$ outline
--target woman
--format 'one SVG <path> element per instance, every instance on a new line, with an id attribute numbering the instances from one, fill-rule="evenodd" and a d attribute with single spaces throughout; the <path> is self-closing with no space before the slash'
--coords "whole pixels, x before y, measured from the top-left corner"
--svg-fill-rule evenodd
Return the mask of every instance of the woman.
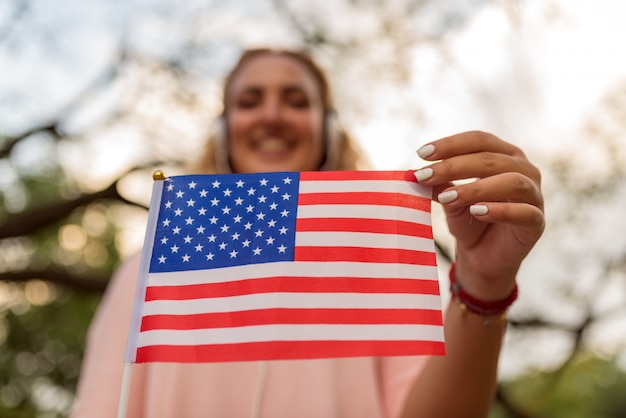
<path id="1" fill-rule="evenodd" d="M 515 277 L 521 263 L 541 235 L 544 227 L 543 202 L 540 187 L 540 174 L 519 149 L 494 136 L 480 132 L 468 132 L 437 140 L 418 149 L 419 157 L 436 162 L 414 173 L 419 182 L 433 187 L 438 200 L 444 207 L 449 227 L 457 240 L 456 261 L 452 276 L 455 297 L 445 312 L 446 357 L 399 357 L 201 364 L 134 364 L 128 413 L 128 417 L 198 417 L 202 416 L 237 417 L 259 416 L 276 417 L 486 417 L 495 391 L 497 364 L 506 322 L 501 318 L 516 295 Z M 224 89 L 224 111 L 216 136 L 210 140 L 197 172 L 229 172 L 294 171 L 359 168 L 359 158 L 350 140 L 336 125 L 327 82 L 321 70 L 303 54 L 283 51 L 256 50 L 245 53 L 226 81 Z M 123 367 L 122 361 L 139 262 L 136 256 L 122 265 L 111 284 L 92 325 L 73 417 L 115 416 Z M 479 180 L 456 186 L 452 181 L 470 178 Z"/>

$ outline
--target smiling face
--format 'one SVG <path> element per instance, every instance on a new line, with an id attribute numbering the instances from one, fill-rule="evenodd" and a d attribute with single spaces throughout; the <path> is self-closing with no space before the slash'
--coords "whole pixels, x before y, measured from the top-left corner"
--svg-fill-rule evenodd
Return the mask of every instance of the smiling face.
<path id="1" fill-rule="evenodd" d="M 238 71 L 226 93 L 226 113 L 230 162 L 232 170 L 239 173 L 277 171 L 312 171 L 319 169 L 323 156 L 323 126 L 324 108 L 318 85 L 315 78 L 305 66 L 294 58 L 277 54 L 263 54 L 252 58 Z"/>

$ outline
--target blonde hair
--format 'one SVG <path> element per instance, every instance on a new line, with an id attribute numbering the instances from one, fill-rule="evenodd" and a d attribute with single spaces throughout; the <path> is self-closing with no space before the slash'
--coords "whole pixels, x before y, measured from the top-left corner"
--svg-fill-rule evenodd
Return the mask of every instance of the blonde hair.
<path id="1" fill-rule="evenodd" d="M 317 83 L 325 115 L 335 111 L 328 81 L 323 71 L 306 52 L 268 49 L 254 49 L 244 51 L 237 63 L 226 77 L 223 88 L 222 99 L 224 106 L 224 113 L 222 117 L 227 113 L 227 94 L 234 80 L 240 71 L 251 59 L 260 55 L 275 55 L 288 57 L 295 60 L 304 66 L 313 76 Z M 340 146 L 338 152 L 337 165 L 332 169 L 341 170 L 354 170 L 366 168 L 368 164 L 354 141 L 342 128 L 339 133 Z M 221 145 L 217 137 L 217 133 L 213 131 L 208 138 L 201 156 L 190 168 L 191 172 L 196 173 L 215 174 L 221 172 L 218 157 L 217 147 Z"/>

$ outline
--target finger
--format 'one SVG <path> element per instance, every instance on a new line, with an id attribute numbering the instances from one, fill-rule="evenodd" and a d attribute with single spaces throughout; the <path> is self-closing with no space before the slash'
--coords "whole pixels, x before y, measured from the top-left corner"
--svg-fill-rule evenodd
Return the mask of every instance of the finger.
<path id="1" fill-rule="evenodd" d="M 522 227 L 526 234 L 526 238 L 530 238 L 534 242 L 542 233 L 545 227 L 545 217 L 541 209 L 536 206 L 525 203 L 493 202 L 480 202 L 470 206 L 470 212 L 475 218 L 484 222 L 497 223 L 505 223 Z"/>
<path id="2" fill-rule="evenodd" d="M 485 152 L 499 153 L 512 156 L 520 156 L 524 155 L 521 149 L 501 139 L 494 135 L 480 131 L 469 131 L 443 138 L 432 142 L 421 147 L 417 152 L 420 158 L 430 161 L 439 160 L 459 155 L 481 152 Z"/>
<path id="3" fill-rule="evenodd" d="M 497 175 L 508 172 L 516 172 L 533 179 L 539 184 L 540 178 L 539 172 L 526 158 L 516 158 L 508 155 L 489 152 L 481 152 L 472 154 L 451 157 L 418 170 L 415 175 L 419 182 L 432 186 L 457 180 L 461 180 L 475 178 L 484 178 Z"/>
<path id="4" fill-rule="evenodd" d="M 519 173 L 511 172 L 506 173 L 478 180 L 474 182 L 456 186 L 449 187 L 436 195 L 437 200 L 449 208 L 453 208 L 466 207 L 482 201 L 493 202 L 509 202 L 526 203 L 537 207 L 543 209 L 543 197 L 539 187 L 533 180 Z"/>

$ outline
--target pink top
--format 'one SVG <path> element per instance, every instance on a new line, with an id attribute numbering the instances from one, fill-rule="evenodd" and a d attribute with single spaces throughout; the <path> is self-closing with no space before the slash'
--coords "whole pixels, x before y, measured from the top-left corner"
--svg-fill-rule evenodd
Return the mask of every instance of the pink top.
<path id="1" fill-rule="evenodd" d="M 420 372 L 427 357 L 408 357 L 353 358 L 305 360 L 188 364 L 160 363 L 136 364 L 132 365 L 132 376 L 127 417 L 171 418 L 218 417 L 252 417 L 256 409 L 261 417 L 331 418 L 335 417 L 388 418 L 399 416 L 411 383 Z M 133 301 L 140 257 L 136 255 L 122 265 L 106 292 L 90 329 L 82 372 L 71 417 L 116 417 L 123 371 L 123 360 Z"/>

